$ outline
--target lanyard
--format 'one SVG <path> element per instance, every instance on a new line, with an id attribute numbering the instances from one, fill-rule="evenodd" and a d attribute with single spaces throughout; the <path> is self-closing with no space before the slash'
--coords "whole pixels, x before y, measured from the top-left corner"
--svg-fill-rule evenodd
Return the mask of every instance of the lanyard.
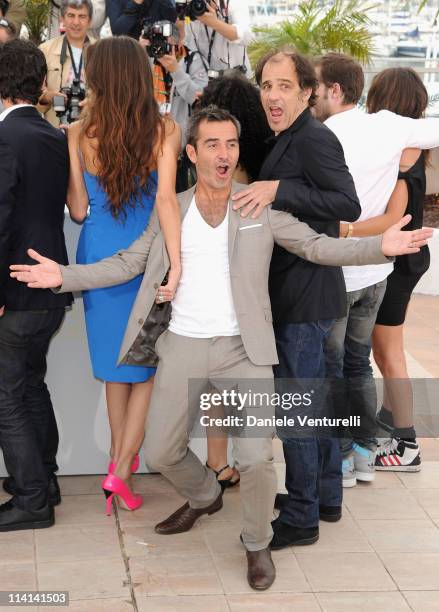
<path id="1" fill-rule="evenodd" d="M 60 59 L 61 67 L 60 87 L 64 86 L 63 85 L 63 70 L 67 55 L 67 48 L 70 55 L 72 67 L 74 74 L 75 79 L 81 80 L 81 76 L 83 61 L 83 52 L 81 52 L 81 56 L 78 71 L 75 64 L 73 53 L 71 46 L 65 35 L 64 36 L 61 51 Z M 88 41 L 87 37 L 84 42 Z"/>
<path id="2" fill-rule="evenodd" d="M 82 50 L 81 53 L 78 70 L 77 67 L 76 68 L 73 52 L 70 44 L 68 40 L 67 43 L 71 60 L 73 70 L 74 74 L 76 80 L 81 80 L 81 76 L 83 61 L 83 54 Z"/>
<path id="3" fill-rule="evenodd" d="M 224 0 L 220 0 L 220 7 L 215 0 L 214 3 L 217 13 L 221 16 L 225 23 L 229 23 L 229 0 L 227 0 L 227 3 L 225 4 Z M 207 59 L 209 68 L 211 64 L 213 46 L 215 39 L 216 35 L 216 31 L 214 30 L 209 38 L 209 32 L 207 26 L 205 27 L 206 36 L 209 42 L 208 57 Z"/>

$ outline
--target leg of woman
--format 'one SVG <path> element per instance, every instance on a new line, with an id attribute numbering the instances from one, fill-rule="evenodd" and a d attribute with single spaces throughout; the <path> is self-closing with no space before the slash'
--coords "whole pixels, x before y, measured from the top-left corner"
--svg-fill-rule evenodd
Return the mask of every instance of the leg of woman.
<path id="1" fill-rule="evenodd" d="M 374 358 L 384 378 L 384 399 L 383 404 L 387 410 L 392 411 L 394 427 L 398 429 L 413 428 L 413 400 L 412 389 L 408 374 L 404 351 L 403 332 L 403 325 L 389 326 L 376 324 L 373 333 L 373 352 Z"/>
<path id="2" fill-rule="evenodd" d="M 128 403 L 131 391 L 131 384 L 127 383 L 122 383 L 106 382 L 105 386 L 108 415 L 111 433 L 111 444 L 110 455 L 113 461 L 116 461 L 120 453 L 122 438 Z"/>
<path id="3" fill-rule="evenodd" d="M 207 463 L 208 467 L 217 472 L 221 470 L 228 464 L 227 454 L 228 442 L 228 437 L 221 429 L 214 426 L 209 426 L 206 431 L 207 435 L 207 448 L 208 452 Z M 220 473 L 218 477 L 218 481 L 232 479 L 232 483 L 238 480 L 239 475 L 236 469 L 229 467 Z M 210 407 L 209 414 L 209 418 L 225 418 L 224 406 Z"/>
<path id="4" fill-rule="evenodd" d="M 145 422 L 151 394 L 153 386 L 153 378 L 150 378 L 146 383 L 132 383 L 127 406 L 126 416 L 120 438 L 120 446 L 116 462 L 115 475 L 127 482 L 131 474 L 131 467 L 134 457 L 138 452 L 143 440 L 145 428 Z"/>

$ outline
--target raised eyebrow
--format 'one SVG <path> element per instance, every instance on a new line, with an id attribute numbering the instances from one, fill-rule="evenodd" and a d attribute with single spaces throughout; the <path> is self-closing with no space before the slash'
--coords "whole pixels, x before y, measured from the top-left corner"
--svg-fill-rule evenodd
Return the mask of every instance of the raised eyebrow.
<path id="1" fill-rule="evenodd" d="M 208 143 L 218 142 L 219 140 L 219 138 L 209 138 L 204 141 L 205 144 Z"/>

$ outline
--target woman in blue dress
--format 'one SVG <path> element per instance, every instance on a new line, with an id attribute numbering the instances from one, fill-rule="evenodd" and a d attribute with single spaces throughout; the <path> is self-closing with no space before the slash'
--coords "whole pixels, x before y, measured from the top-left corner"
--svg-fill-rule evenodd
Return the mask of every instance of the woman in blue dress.
<path id="1" fill-rule="evenodd" d="M 177 157 L 180 147 L 180 131 L 171 120 L 161 120 L 153 94 L 152 79 L 146 53 L 136 41 L 125 37 L 102 39 L 87 51 L 86 76 L 89 95 L 83 119 L 69 127 L 68 136 L 71 163 L 68 202 L 71 218 L 84 223 L 77 250 L 77 263 L 84 264 L 94 263 L 128 247 L 146 229 L 152 209 L 156 205 L 162 227 L 168 227 L 167 251 L 174 253 L 173 282 L 168 288 L 174 290 L 179 274 L 179 241 L 175 237 L 175 226 L 181 232 L 172 208 L 167 210 L 163 202 L 176 202 L 174 189 Z M 106 395 L 111 435 L 110 482 L 106 479 L 105 489 L 114 491 L 129 510 L 141 506 L 141 497 L 131 494 L 130 474 L 138 468 L 138 451 L 142 442 L 147 409 L 152 387 L 155 369 L 138 366 L 118 365 L 118 355 L 128 320 L 141 280 L 140 276 L 116 287 L 85 291 L 83 295 L 89 349 L 94 375 L 106 382 Z"/>

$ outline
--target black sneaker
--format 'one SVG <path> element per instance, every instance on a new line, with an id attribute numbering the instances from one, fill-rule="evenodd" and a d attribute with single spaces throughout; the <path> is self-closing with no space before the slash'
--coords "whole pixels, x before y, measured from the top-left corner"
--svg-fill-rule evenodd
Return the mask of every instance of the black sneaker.
<path id="1" fill-rule="evenodd" d="M 342 506 L 333 506 L 319 505 L 319 517 L 321 521 L 330 522 L 338 522 L 342 517 Z"/>
<path id="2" fill-rule="evenodd" d="M 300 528 L 292 526 L 282 522 L 278 518 L 272 522 L 272 526 L 274 534 L 269 546 L 270 550 L 279 550 L 286 547 L 294 545 L 309 545 L 315 543 L 319 538 L 319 527 L 305 528 Z"/>
<path id="3" fill-rule="evenodd" d="M 48 504 L 39 510 L 29 511 L 23 510 L 14 505 L 13 501 L 10 500 L 0 506 L 0 532 L 14 531 L 18 530 L 37 529 L 51 527 L 54 523 L 54 512 L 53 507 Z"/>
<path id="4" fill-rule="evenodd" d="M 56 475 L 54 473 L 53 476 L 49 479 L 48 484 L 48 501 L 50 505 L 55 506 L 59 505 L 61 502 L 61 495 L 59 486 Z M 2 484 L 4 491 L 10 495 L 14 496 L 16 492 L 15 489 L 15 482 L 12 477 L 8 477 L 3 480 Z"/>
<path id="5" fill-rule="evenodd" d="M 421 461 L 420 450 L 416 441 L 412 442 L 400 439 L 393 438 L 385 444 L 378 447 L 375 462 L 375 469 L 381 471 L 419 472 L 421 468 Z"/>

